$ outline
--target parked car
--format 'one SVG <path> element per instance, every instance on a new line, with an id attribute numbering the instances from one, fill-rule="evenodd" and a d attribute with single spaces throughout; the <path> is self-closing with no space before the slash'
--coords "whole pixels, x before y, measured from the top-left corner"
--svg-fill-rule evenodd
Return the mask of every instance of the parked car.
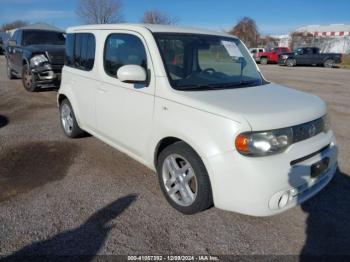
<path id="1" fill-rule="evenodd" d="M 40 88 L 54 85 L 58 86 L 60 82 L 61 72 L 64 62 L 64 52 L 65 36 L 63 32 L 59 31 L 55 31 L 31 29 L 17 29 L 9 41 L 7 48 L 7 74 L 9 79 L 16 77 L 22 78 L 23 85 L 26 90 L 32 92 L 36 91 Z"/>
<path id="2" fill-rule="evenodd" d="M 288 48 L 286 47 L 276 47 L 267 52 L 264 52 L 258 53 L 258 61 L 260 61 L 260 63 L 265 65 L 269 63 L 277 63 L 279 58 L 279 56 L 280 54 L 290 52 Z"/>
<path id="3" fill-rule="evenodd" d="M 249 50 L 251 54 L 251 55 L 256 62 L 260 62 L 260 56 L 259 58 L 258 53 L 266 52 L 265 51 L 265 49 L 263 48 L 250 48 Z"/>
<path id="4" fill-rule="evenodd" d="M 58 92 L 58 103 L 63 131 L 69 138 L 82 137 L 84 130 L 157 172 L 161 190 L 169 203 L 178 210 L 186 214 L 192 214 L 208 208 L 213 205 L 219 208 L 256 216 L 265 216 L 279 213 L 305 201 L 326 186 L 337 170 L 337 148 L 334 135 L 327 122 L 325 103 L 318 97 L 265 81 L 245 45 L 237 38 L 225 33 L 157 25 L 106 24 L 68 28 L 66 46 L 66 63 L 63 69 L 61 86 Z"/>
<path id="5" fill-rule="evenodd" d="M 8 35 L 4 32 L 0 32 L 0 54 L 5 54 L 5 48 L 7 44 L 8 39 Z"/>
<path id="6" fill-rule="evenodd" d="M 290 67 L 298 65 L 320 65 L 329 68 L 331 68 L 338 64 L 342 62 L 342 54 L 338 53 L 321 53 L 319 48 L 313 47 L 306 47 L 302 48 L 298 48 L 291 53 L 287 53 L 279 55 L 278 65 L 285 65 Z"/>

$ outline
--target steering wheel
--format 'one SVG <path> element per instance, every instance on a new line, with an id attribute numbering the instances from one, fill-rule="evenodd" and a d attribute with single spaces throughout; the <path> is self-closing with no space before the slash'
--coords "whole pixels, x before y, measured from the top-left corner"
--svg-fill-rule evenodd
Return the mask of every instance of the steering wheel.
<path id="1" fill-rule="evenodd" d="M 204 73 L 213 74 L 217 71 L 215 69 L 211 68 L 207 68 L 202 71 Z"/>

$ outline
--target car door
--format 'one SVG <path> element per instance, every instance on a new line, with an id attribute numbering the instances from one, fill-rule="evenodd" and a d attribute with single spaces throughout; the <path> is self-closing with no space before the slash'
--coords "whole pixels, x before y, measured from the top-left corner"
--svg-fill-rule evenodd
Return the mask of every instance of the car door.
<path id="1" fill-rule="evenodd" d="M 96 87 L 99 83 L 95 80 L 97 77 L 97 66 L 95 62 L 96 38 L 95 32 L 90 32 L 88 33 L 82 33 L 68 34 L 66 39 L 65 64 L 63 71 L 62 86 L 70 86 L 71 95 L 70 96 L 71 102 L 75 112 L 75 114 L 82 128 L 86 128 L 93 131 L 96 125 L 95 118 L 95 101 Z"/>
<path id="2" fill-rule="evenodd" d="M 306 57 L 307 59 L 305 51 L 303 48 L 298 48 L 295 53 L 295 56 L 296 62 L 298 65 L 302 65 L 306 64 L 307 60 L 306 61 Z"/>
<path id="3" fill-rule="evenodd" d="M 18 53 L 18 48 L 20 37 L 19 39 L 20 30 L 16 30 L 14 34 L 11 38 L 11 45 L 8 46 L 8 55 L 7 53 L 8 58 L 11 68 L 17 72 L 18 72 L 19 68 L 17 67 L 19 66 L 18 63 L 19 58 L 18 57 L 19 51 Z M 12 44 L 12 41 L 16 42 L 14 43 L 16 44 Z"/>
<path id="4" fill-rule="evenodd" d="M 18 33 L 16 37 L 16 44 L 13 51 L 14 52 L 13 61 L 14 65 L 14 69 L 20 74 L 21 74 L 23 62 L 22 60 L 23 54 L 22 40 L 23 38 L 23 31 L 21 30 L 17 30 L 19 31 L 15 31 Z"/>
<path id="5" fill-rule="evenodd" d="M 154 70 L 151 62 L 151 58 L 145 41 L 139 33 L 119 30 L 117 31 L 101 31 L 101 38 L 105 40 L 103 55 L 103 66 L 100 67 L 100 79 L 102 80 L 97 90 L 96 99 L 96 119 L 99 133 L 104 138 L 116 146 L 129 152 L 140 158 L 145 158 L 147 149 L 151 136 L 155 87 Z M 149 84 L 138 84 L 124 83 L 117 79 L 117 72 L 120 67 L 130 64 L 143 66 L 148 74 Z"/>

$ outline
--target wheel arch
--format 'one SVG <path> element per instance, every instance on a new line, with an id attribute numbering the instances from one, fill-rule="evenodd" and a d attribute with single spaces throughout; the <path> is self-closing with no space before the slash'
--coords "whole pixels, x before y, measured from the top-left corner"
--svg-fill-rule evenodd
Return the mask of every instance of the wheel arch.
<path id="1" fill-rule="evenodd" d="M 185 140 L 185 139 L 177 137 L 178 136 L 167 136 L 158 141 L 154 150 L 153 160 L 153 164 L 156 170 L 157 166 L 157 162 L 159 155 L 160 154 L 162 150 L 171 145 L 178 142 L 182 142 L 184 143 L 193 149 L 193 150 L 202 160 L 205 166 L 206 166 L 204 162 L 205 162 L 199 151 L 197 147 L 192 145 Z"/>

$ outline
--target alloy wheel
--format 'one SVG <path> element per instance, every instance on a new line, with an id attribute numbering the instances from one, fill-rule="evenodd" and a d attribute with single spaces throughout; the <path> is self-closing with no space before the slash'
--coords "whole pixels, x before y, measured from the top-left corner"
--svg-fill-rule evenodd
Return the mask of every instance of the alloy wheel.
<path id="1" fill-rule="evenodd" d="M 66 133 L 70 134 L 72 132 L 74 123 L 71 109 L 67 104 L 63 104 L 61 110 L 61 119 L 63 127 Z"/>
<path id="2" fill-rule="evenodd" d="M 189 206 L 193 204 L 196 198 L 198 190 L 198 185 L 196 176 L 194 171 L 190 163 L 183 157 L 177 154 L 171 154 L 164 160 L 162 170 L 162 179 L 167 193 L 170 198 L 177 204 L 183 206 Z"/>

